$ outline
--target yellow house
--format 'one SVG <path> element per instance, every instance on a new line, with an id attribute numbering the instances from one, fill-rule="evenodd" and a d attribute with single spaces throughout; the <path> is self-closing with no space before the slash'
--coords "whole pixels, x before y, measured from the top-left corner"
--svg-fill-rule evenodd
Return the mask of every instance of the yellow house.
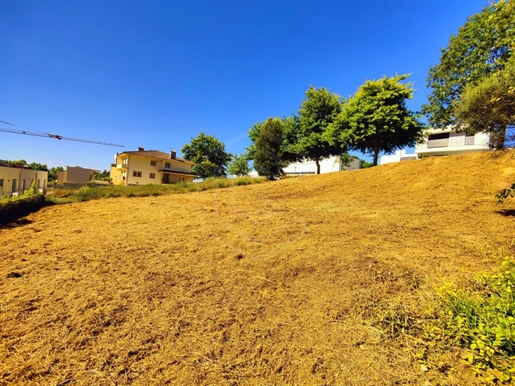
<path id="1" fill-rule="evenodd" d="M 183 159 L 176 156 L 176 152 L 165 153 L 157 150 L 146 150 L 141 147 L 136 151 L 128 151 L 116 154 L 115 159 L 116 163 L 111 165 L 110 176 L 114 185 L 131 185 L 154 184 L 172 184 L 180 182 L 192 182 L 196 175 L 192 173 L 192 167 L 194 163 Z"/>
<path id="2" fill-rule="evenodd" d="M 22 194 L 31 187 L 33 181 L 35 180 L 37 188 L 42 192 L 46 191 L 48 178 L 48 172 L 46 171 L 32 170 L 25 166 L 21 165 L 16 165 L 0 164 L 0 191 L 8 195 L 20 195 Z"/>

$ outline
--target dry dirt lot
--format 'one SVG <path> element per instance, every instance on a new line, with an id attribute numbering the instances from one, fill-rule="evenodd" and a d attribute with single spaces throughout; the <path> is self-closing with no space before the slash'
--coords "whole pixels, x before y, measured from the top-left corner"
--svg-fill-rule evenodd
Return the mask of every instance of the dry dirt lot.
<path id="1" fill-rule="evenodd" d="M 409 343 L 401 334 L 392 339 L 379 322 L 394 309 L 420 315 L 427 307 L 435 287 L 447 282 L 466 282 L 497 265 L 490 252 L 515 241 L 515 199 L 498 205 L 493 193 L 515 181 L 515 150 L 425 159 L 358 170 L 189 194 L 157 197 L 109 199 L 48 207 L 0 231 L 0 384 L 67 385 L 161 385 L 289 385 L 474 384 L 472 371 L 461 363 L 458 348 L 442 355 L 443 366 L 423 371 L 411 353 Z"/>

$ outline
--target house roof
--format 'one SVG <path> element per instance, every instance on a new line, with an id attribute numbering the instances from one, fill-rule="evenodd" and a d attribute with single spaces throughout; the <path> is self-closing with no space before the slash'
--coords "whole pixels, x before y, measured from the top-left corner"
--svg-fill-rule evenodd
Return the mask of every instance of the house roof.
<path id="1" fill-rule="evenodd" d="M 141 151 L 125 151 L 119 154 L 120 155 L 124 154 L 141 156 L 144 157 L 160 159 L 167 160 L 173 160 L 181 162 L 188 163 L 194 165 L 194 163 L 192 162 L 179 157 L 177 157 L 173 159 L 170 157 L 170 153 L 165 153 L 158 150 L 145 150 Z"/>

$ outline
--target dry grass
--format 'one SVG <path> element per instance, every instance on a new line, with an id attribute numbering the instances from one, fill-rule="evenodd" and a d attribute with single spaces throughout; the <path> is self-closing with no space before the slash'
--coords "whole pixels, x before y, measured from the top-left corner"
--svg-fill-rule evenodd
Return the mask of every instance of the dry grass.
<path id="1" fill-rule="evenodd" d="M 461 363 L 458 349 L 441 354 L 442 367 L 423 371 L 412 355 L 409 339 L 403 333 L 389 333 L 384 328 L 392 318 L 424 314 L 434 287 L 445 282 L 467 281 L 496 264 L 484 250 L 513 241 L 515 225 L 511 201 L 499 206 L 493 194 L 515 180 L 515 151 L 425 159 L 346 172 L 172 196 L 109 199 L 49 207 L 12 226 L 0 229 L 0 383 L 60 385 L 71 384 L 279 385 L 475 384 L 470 369 Z"/>

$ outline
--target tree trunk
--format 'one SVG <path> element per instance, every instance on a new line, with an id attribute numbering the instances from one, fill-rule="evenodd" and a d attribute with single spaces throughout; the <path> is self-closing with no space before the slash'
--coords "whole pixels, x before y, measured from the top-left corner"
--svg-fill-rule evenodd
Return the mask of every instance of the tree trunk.
<path id="1" fill-rule="evenodd" d="M 320 174 L 320 164 L 318 159 L 315 160 L 315 161 L 317 169 L 317 170 L 316 174 Z"/>
<path id="2" fill-rule="evenodd" d="M 379 153 L 379 149 L 377 148 L 375 149 L 374 149 L 373 166 L 377 166 Z"/>

